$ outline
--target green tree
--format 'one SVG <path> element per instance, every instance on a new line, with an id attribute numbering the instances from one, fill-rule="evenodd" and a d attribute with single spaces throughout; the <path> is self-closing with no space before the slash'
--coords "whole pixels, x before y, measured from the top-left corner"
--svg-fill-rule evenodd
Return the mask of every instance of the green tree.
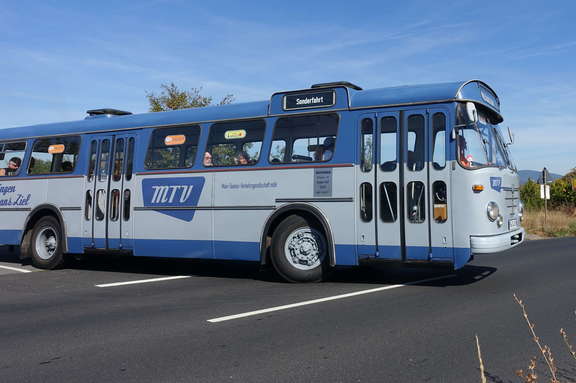
<path id="1" fill-rule="evenodd" d="M 161 84 L 162 91 L 157 95 L 153 92 L 147 92 L 146 96 L 149 103 L 149 112 L 158 112 L 181 109 L 203 107 L 212 105 L 213 101 L 213 97 L 205 96 L 201 94 L 202 88 L 192 88 L 189 90 L 182 90 L 173 83 L 168 84 Z M 232 94 L 228 94 L 216 104 L 219 105 L 231 104 L 234 100 L 234 96 Z"/>
<path id="2" fill-rule="evenodd" d="M 540 185 L 530 179 L 525 184 L 521 186 L 520 191 L 521 198 L 523 202 L 526 209 L 531 210 L 537 210 L 543 208 L 543 201 L 540 197 Z"/>

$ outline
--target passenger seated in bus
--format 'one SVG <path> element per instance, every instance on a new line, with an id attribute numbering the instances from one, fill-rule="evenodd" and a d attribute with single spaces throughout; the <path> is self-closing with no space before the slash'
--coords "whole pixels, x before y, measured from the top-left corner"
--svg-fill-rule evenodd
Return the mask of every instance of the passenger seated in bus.
<path id="1" fill-rule="evenodd" d="M 0 169 L 0 176 L 11 176 L 16 175 L 21 164 L 21 159 L 17 157 L 13 157 L 9 160 L 8 164 L 8 168 Z"/>
<path id="2" fill-rule="evenodd" d="M 205 167 L 209 167 L 213 166 L 212 160 L 212 156 L 207 150 L 204 154 L 203 160 L 203 164 Z"/>
<path id="3" fill-rule="evenodd" d="M 246 152 L 245 151 L 241 151 L 237 156 L 235 159 L 236 164 L 239 165 L 249 165 L 250 163 L 250 158 Z"/>
<path id="4" fill-rule="evenodd" d="M 333 155 L 334 149 L 335 141 L 333 137 L 327 137 L 324 141 L 322 145 L 318 145 L 315 150 L 314 159 L 317 161 L 327 161 L 331 159 Z"/>
<path id="5" fill-rule="evenodd" d="M 69 172 L 73 171 L 73 166 L 71 162 L 69 161 L 63 161 L 61 164 L 61 168 L 62 172 Z"/>

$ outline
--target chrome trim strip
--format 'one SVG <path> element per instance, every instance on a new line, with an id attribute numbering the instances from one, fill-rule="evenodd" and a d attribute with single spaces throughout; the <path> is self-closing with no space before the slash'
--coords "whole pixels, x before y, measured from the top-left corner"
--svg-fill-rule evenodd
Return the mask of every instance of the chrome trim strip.
<path id="1" fill-rule="evenodd" d="M 175 211 L 184 210 L 273 210 L 277 207 L 273 206 L 217 206 L 213 207 L 207 206 L 181 207 L 171 206 L 142 206 L 138 207 L 134 207 L 134 211 L 145 211 L 172 210 L 177 210 Z"/>
<path id="2" fill-rule="evenodd" d="M 335 198 L 325 198 L 319 197 L 321 198 L 279 198 L 274 201 L 277 203 L 282 203 L 303 202 L 354 202 L 354 201 L 353 197 Z"/>
<path id="3" fill-rule="evenodd" d="M 59 209 L 62 211 L 80 211 L 83 209 L 80 207 L 76 206 L 73 206 L 69 207 L 60 207 Z"/>
<path id="4" fill-rule="evenodd" d="M 21 211 L 32 211 L 32 208 L 0 208 L 0 211 L 6 211 L 10 212 Z"/>

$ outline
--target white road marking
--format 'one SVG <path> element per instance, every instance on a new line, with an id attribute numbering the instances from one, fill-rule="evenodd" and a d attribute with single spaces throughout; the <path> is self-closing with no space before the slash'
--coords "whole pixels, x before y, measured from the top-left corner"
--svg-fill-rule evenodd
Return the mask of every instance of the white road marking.
<path id="1" fill-rule="evenodd" d="M 277 311 L 315 304 L 319 303 L 347 298 L 362 295 L 374 293 L 406 286 L 429 282 L 444 279 L 451 278 L 456 275 L 451 275 L 438 277 L 400 284 L 387 286 L 365 290 L 328 297 L 305 301 L 286 305 L 269 308 L 233 315 L 206 320 L 211 323 L 215 323 L 227 321 Z"/>
<path id="2" fill-rule="evenodd" d="M 25 273 L 30 273 L 33 271 L 24 269 L 14 267 L 6 266 L 0 266 L 0 268 L 8 270 L 20 272 Z"/>
<path id="3" fill-rule="evenodd" d="M 100 288 L 109 287 L 122 286 L 127 285 L 138 284 L 156 282 L 179 279 L 190 278 L 190 276 L 173 276 L 171 277 L 166 277 L 150 279 L 143 280 L 139 280 L 123 282 L 112 283 L 95 285 L 97 287 L 102 287 Z"/>

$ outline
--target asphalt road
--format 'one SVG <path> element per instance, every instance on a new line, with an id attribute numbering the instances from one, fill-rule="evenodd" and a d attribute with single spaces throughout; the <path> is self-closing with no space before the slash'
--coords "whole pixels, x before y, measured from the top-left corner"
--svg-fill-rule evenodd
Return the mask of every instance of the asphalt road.
<path id="1" fill-rule="evenodd" d="M 523 299 L 542 342 L 551 346 L 562 382 L 576 381 L 576 362 L 564 346 L 559 330 L 565 328 L 576 348 L 576 238 L 528 242 L 505 253 L 479 257 L 458 273 L 420 268 L 402 270 L 381 265 L 366 269 L 339 270 L 328 283 L 295 285 L 279 282 L 271 272 L 261 272 L 253 264 L 105 257 L 93 257 L 59 271 L 40 271 L 19 264 L 15 255 L 4 250 L 0 254 L 0 382 L 449 382 L 481 382 L 474 335 L 479 336 L 488 382 L 519 382 L 514 371 L 525 368 L 538 351 L 530 337 L 519 306 L 513 301 L 513 292 Z M 309 301 L 308 304 L 260 313 L 254 311 Z M 549 381 L 541 358 L 537 368 L 541 382 Z M 106 284 L 173 277 L 177 278 L 124 285 Z M 320 299 L 356 292 L 360 294 L 324 300 Z M 226 318 L 244 312 L 250 316 Z"/>

